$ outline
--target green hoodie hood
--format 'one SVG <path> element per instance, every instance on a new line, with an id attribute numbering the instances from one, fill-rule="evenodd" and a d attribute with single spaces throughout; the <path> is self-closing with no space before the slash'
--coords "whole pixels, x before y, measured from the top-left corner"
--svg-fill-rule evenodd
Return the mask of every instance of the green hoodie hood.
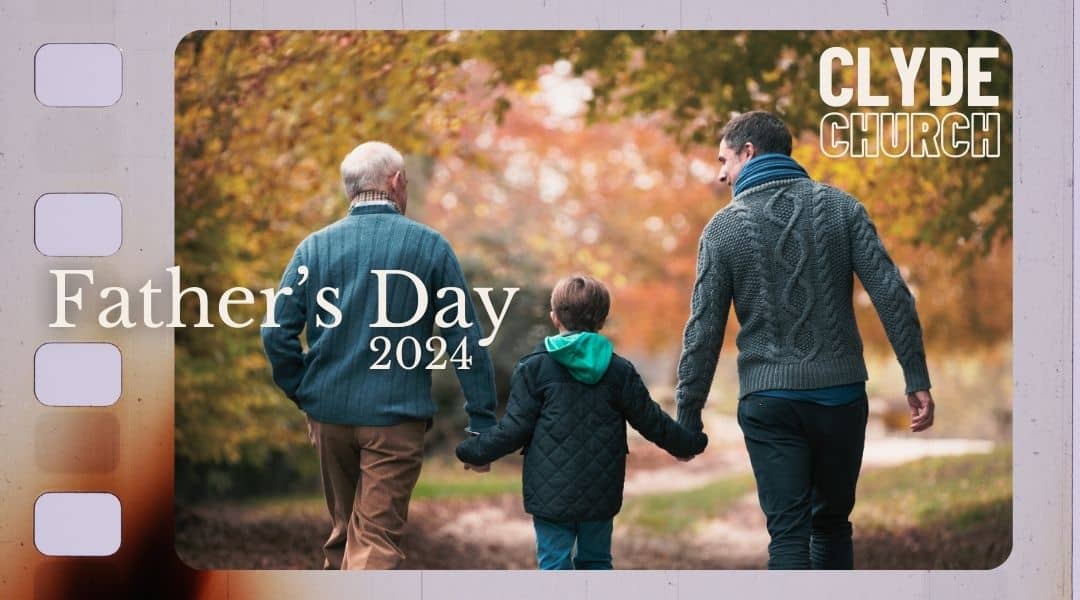
<path id="1" fill-rule="evenodd" d="M 568 370 L 574 379 L 587 384 L 595 384 L 602 378 L 610 363 L 613 353 L 613 346 L 607 338 L 595 332 L 573 332 L 544 338 L 544 347 L 553 359 Z"/>

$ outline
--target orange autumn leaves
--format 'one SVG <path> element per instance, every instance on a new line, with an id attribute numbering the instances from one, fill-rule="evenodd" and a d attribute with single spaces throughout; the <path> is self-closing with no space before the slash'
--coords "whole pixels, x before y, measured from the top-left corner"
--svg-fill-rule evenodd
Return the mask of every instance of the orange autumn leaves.
<path id="1" fill-rule="evenodd" d="M 614 293 L 610 332 L 622 344 L 647 354 L 660 355 L 677 351 L 693 284 L 698 237 L 708 219 L 731 200 L 729 189 L 715 186 L 715 149 L 708 147 L 683 148 L 664 132 L 662 117 L 634 117 L 587 126 L 580 115 L 552 119 L 552 107 L 541 90 L 516 96 L 501 125 L 488 122 L 464 129 L 462 144 L 486 156 L 482 167 L 451 155 L 436 165 L 424 201 L 424 219 L 449 235 L 460 252 L 492 264 L 493 285 L 515 285 L 514 256 L 527 256 L 541 264 L 546 285 L 570 271 L 585 270 L 604 280 Z M 1011 242 L 995 242 L 987 255 L 970 266 L 943 249 L 911 243 L 944 199 L 935 186 L 895 161 L 872 159 L 829 160 L 820 155 L 814 135 L 804 135 L 796 144 L 795 156 L 815 177 L 852 192 L 868 206 L 889 249 L 917 297 L 928 345 L 956 350 L 1006 341 L 1011 335 Z M 857 289 L 856 304 L 865 340 L 871 351 L 886 351 L 888 342 L 865 293 Z M 733 351 L 735 319 L 730 319 L 727 351 Z M 545 67 L 541 76 L 551 75 L 552 67 Z"/>

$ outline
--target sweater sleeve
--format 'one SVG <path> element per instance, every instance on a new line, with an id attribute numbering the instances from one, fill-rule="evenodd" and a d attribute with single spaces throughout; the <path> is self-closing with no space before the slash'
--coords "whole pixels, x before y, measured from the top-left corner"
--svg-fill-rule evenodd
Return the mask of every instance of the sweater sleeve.
<path id="1" fill-rule="evenodd" d="M 678 381 L 676 389 L 676 398 L 678 422 L 694 431 L 702 431 L 701 412 L 710 390 L 723 340 L 732 298 L 732 287 L 730 271 L 717 255 L 716 249 L 719 234 L 713 221 L 704 231 L 699 242 L 695 282 L 692 293 L 690 315 L 684 330 L 681 356 L 678 365 Z"/>
<path id="2" fill-rule="evenodd" d="M 692 430 L 681 425 L 670 417 L 651 397 L 638 373 L 631 368 L 631 372 L 625 381 L 622 396 L 624 416 L 633 428 L 641 433 L 646 439 L 679 458 L 689 458 L 702 452 L 707 444 L 707 436 L 699 430 Z"/>
<path id="3" fill-rule="evenodd" d="M 469 419 L 468 429 L 475 432 L 483 431 L 495 425 L 495 408 L 497 399 L 494 381 L 494 369 L 488 350 L 478 344 L 483 335 L 462 269 L 449 243 L 443 243 L 444 255 L 441 268 L 437 276 L 437 287 L 455 287 L 464 291 L 465 317 L 470 326 L 464 327 L 455 325 L 442 329 L 441 334 L 446 342 L 447 353 L 454 356 L 463 342 L 470 362 L 463 366 L 459 363 L 454 363 L 454 369 L 465 398 L 465 409 Z M 434 303 L 436 311 L 443 309 L 453 301 L 452 294 L 440 298 L 436 296 Z"/>
<path id="4" fill-rule="evenodd" d="M 463 462 L 476 465 L 484 465 L 510 453 L 526 444 L 533 432 L 540 413 L 540 405 L 528 380 L 526 368 L 520 363 L 511 378 L 511 389 L 506 412 L 496 425 L 476 435 L 472 435 L 459 444 L 456 450 L 457 457 Z"/>
<path id="5" fill-rule="evenodd" d="M 851 234 L 850 238 L 852 262 L 855 271 L 871 299 L 903 371 L 907 393 L 930 388 L 921 328 L 913 298 L 898 269 L 890 257 L 880 239 L 873 223 L 863 205 L 856 201 L 850 225 Z"/>
<path id="6" fill-rule="evenodd" d="M 305 370 L 303 349 L 299 337 L 306 323 L 307 313 L 304 293 L 296 288 L 300 277 L 299 268 L 305 266 L 303 244 L 300 244 L 286 267 L 278 289 L 290 288 L 291 294 L 279 293 L 276 297 L 274 308 L 274 320 L 277 326 L 271 326 L 264 323 L 261 328 L 261 335 L 264 349 L 270 363 L 274 382 L 281 388 L 288 398 L 299 404 L 296 393 Z"/>

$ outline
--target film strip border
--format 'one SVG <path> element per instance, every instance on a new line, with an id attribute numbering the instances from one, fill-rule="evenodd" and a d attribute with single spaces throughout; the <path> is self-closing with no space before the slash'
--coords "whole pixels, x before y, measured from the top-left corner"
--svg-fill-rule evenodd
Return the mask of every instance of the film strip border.
<path id="1" fill-rule="evenodd" d="M 104 328 L 98 323 L 99 307 L 109 303 L 98 294 L 109 285 L 134 291 L 149 280 L 161 290 L 173 259 L 173 48 L 185 31 L 222 26 L 220 2 L 193 1 L 179 6 L 116 0 L 14 2 L 0 6 L 0 32 L 5 50 L 5 67 L 0 74 L 0 147 L 2 250 L 10 262 L 2 309 L 4 333 L 0 335 L 0 412 L 5 426 L 0 430 L 0 559 L 6 566 L 0 581 L 0 598 L 141 597 L 228 597 L 228 572 L 196 571 L 178 560 L 173 543 L 173 331 L 166 328 Z M 83 311 L 69 304 L 67 327 L 56 321 L 56 275 L 68 271 L 69 291 L 81 286 Z M 154 300 L 153 313 L 162 314 L 168 307 Z"/>
<path id="2" fill-rule="evenodd" d="M 34 490 L 23 489 L 11 499 L 20 506 L 8 506 L 22 562 L 34 564 L 30 587 L 34 598 L 73 597 L 77 595 L 127 597 L 171 587 L 181 596 L 197 595 L 199 574 L 180 564 L 172 551 L 171 470 L 163 469 L 173 442 L 171 378 L 150 358 L 164 350 L 171 362 L 171 333 L 150 341 L 138 331 L 115 331 L 97 326 L 93 309 L 64 320 L 36 314 L 30 326 L 49 325 L 33 353 L 33 395 L 37 401 L 29 445 L 33 453 L 16 462 L 20 478 Z M 40 145 L 35 160 L 57 179 L 36 178 L 33 205 L 33 246 L 40 258 L 34 287 L 47 299 L 61 277 L 80 283 L 84 309 L 95 303 L 102 286 L 130 287 L 134 280 L 170 263 L 171 246 L 151 248 L 151 239 L 171 239 L 171 216 L 160 211 L 171 183 L 163 168 L 172 162 L 167 152 L 146 152 L 168 137 L 151 138 L 171 124 L 171 114 L 144 109 L 155 104 L 137 94 L 125 94 L 125 73 L 134 69 L 140 77 L 155 69 L 146 63 L 153 55 L 134 47 L 126 52 L 113 42 L 41 43 L 33 52 L 33 98 L 39 122 L 33 136 Z M 159 199 L 138 182 L 149 166 L 165 176 Z M 161 125 L 139 132 L 130 121 L 156 119 Z M 30 540 L 39 559 L 26 561 Z M 145 452 L 157 439 L 160 452 Z M 32 537 L 23 529 L 22 522 L 32 525 Z M 32 519 L 25 507 L 32 496 Z M 155 67 L 170 74 L 170 64 Z"/>
<path id="3" fill-rule="evenodd" d="M 34 394 L 41 404 L 51 407 L 83 407 L 87 411 L 46 413 L 39 422 L 38 466 L 47 471 L 61 473 L 74 470 L 107 474 L 116 467 L 117 448 L 104 441 L 117 439 L 118 421 L 104 408 L 114 405 L 121 397 L 122 357 L 117 345 L 88 341 L 84 342 L 45 342 L 34 354 Z M 34 56 L 35 97 L 43 106 L 59 108 L 105 108 L 118 102 L 122 96 L 123 62 L 120 48 L 108 43 L 51 43 L 40 46 Z M 34 546 L 46 556 L 111 556 L 121 547 L 121 503 L 113 492 L 77 491 L 45 491 L 34 504 Z M 110 193 L 45 193 L 36 201 L 34 216 L 34 243 L 39 253 L 52 257 L 107 257 L 120 249 L 122 242 L 122 206 L 119 197 Z M 46 440 L 68 444 L 65 450 L 57 453 L 46 447 Z M 71 435 L 83 427 L 92 428 L 92 435 Z"/>
<path id="4" fill-rule="evenodd" d="M 710 597 L 719 589 L 760 596 L 780 594 L 795 584 L 809 598 L 861 597 L 870 586 L 883 598 L 936 597 L 1061 597 L 1068 593 L 1071 489 L 1064 482 L 1071 462 L 1068 357 L 1068 261 L 1073 212 L 1065 182 L 1071 150 L 1063 133 L 1073 120 L 1062 120 L 1073 94 L 1065 73 L 1072 56 L 1060 43 L 1070 25 L 1068 3 L 1058 1 L 1043 11 L 1017 11 L 1014 4 L 978 5 L 974 2 L 903 6 L 843 1 L 826 11 L 809 4 L 789 4 L 784 11 L 753 5 L 723 11 L 707 0 L 682 0 L 677 7 L 637 1 L 532 2 L 383 0 L 189 0 L 181 4 L 131 0 L 14 0 L 0 4 L 0 46 L 5 47 L 5 66 L 0 71 L 0 217 L 0 253 L 6 258 L 0 338 L 0 449 L 0 598 L 122 597 L 291 598 L 310 597 L 502 597 L 508 589 L 521 597 Z M 173 338 L 168 330 L 95 330 L 92 315 L 75 329 L 47 329 L 55 314 L 50 268 L 93 268 L 101 281 L 127 288 L 172 264 L 172 48 L 186 31 L 225 28 L 651 28 L 928 28 L 935 24 L 997 29 L 1015 45 L 1017 103 L 1018 126 L 1025 134 L 1017 138 L 1016 158 L 1016 343 L 1017 403 L 1015 478 L 1015 549 L 1007 564 L 991 572 L 914 572 L 858 573 L 825 581 L 826 574 L 770 574 L 735 572 L 623 572 L 607 574 L 463 573 L 444 572 L 349 574 L 258 572 L 196 572 L 178 565 L 172 548 Z M 36 52 L 49 41 L 115 45 L 121 53 L 121 96 L 106 106 L 48 106 L 39 101 L 35 82 Z M 118 515 L 120 541 L 111 555 L 45 555 L 35 545 L 35 509 L 44 494 L 99 494 L 100 505 L 81 507 L 88 515 Z M 120 363 L 119 397 L 104 392 L 86 406 L 51 406 L 35 399 L 36 362 L 57 351 L 86 349 L 67 345 L 94 345 Z M 79 193 L 87 204 L 120 211 L 120 245 L 111 254 L 103 241 L 96 256 L 69 256 L 65 236 L 35 235 L 38 205 L 47 213 L 76 198 L 45 195 Z M 69 513 L 60 495 L 41 506 L 44 514 Z M 105 368 L 91 375 L 106 381 Z M 1058 151 L 1039 154 L 1040 145 Z"/>

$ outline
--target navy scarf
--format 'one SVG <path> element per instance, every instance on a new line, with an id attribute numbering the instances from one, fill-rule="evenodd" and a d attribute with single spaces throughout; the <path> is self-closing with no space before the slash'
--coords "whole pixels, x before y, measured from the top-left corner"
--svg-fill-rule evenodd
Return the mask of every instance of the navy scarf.
<path id="1" fill-rule="evenodd" d="M 737 196 L 742 191 L 761 184 L 782 179 L 796 179 L 809 178 L 807 171 L 788 155 L 777 153 L 769 153 L 756 156 L 748 161 L 743 167 L 735 182 L 733 193 Z"/>

